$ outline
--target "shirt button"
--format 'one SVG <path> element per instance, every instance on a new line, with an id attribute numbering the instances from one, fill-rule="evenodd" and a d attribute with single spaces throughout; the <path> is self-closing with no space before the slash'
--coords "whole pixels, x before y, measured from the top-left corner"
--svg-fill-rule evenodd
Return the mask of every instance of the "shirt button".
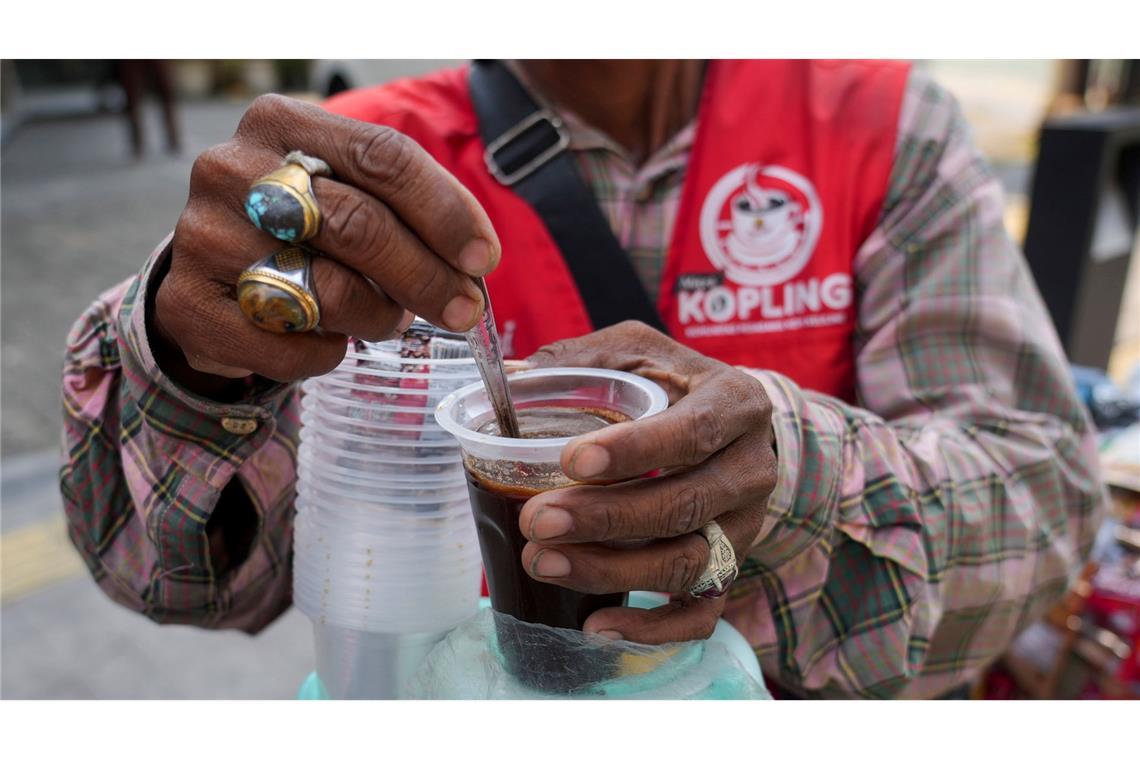
<path id="1" fill-rule="evenodd" d="M 258 420 L 250 418 L 231 417 L 227 416 L 222 418 L 221 423 L 222 427 L 228 432 L 235 435 L 248 435 L 254 433 L 258 428 Z"/>

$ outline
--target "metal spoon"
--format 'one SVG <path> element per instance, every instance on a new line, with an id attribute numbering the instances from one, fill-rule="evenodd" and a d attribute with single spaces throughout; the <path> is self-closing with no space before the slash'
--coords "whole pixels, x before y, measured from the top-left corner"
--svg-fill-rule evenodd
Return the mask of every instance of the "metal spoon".
<path id="1" fill-rule="evenodd" d="M 488 291 L 483 278 L 477 278 L 476 281 L 483 295 L 485 307 L 482 320 L 465 335 L 470 346 L 494 410 L 500 433 L 504 437 L 521 438 L 516 412 L 512 402 L 499 339 Z"/>

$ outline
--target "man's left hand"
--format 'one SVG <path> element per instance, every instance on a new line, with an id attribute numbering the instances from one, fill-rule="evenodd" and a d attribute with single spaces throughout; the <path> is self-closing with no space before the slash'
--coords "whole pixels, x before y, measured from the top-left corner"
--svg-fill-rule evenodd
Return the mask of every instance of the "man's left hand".
<path id="1" fill-rule="evenodd" d="M 522 552 L 523 567 L 537 580 L 593 594 L 644 590 L 670 592 L 674 600 L 657 609 L 607 608 L 594 613 L 585 623 L 584 631 L 650 644 L 710 637 L 724 607 L 725 598 L 693 598 L 688 591 L 705 571 L 709 555 L 708 541 L 696 531 L 714 519 L 729 538 L 740 561 L 758 536 L 778 472 L 769 400 L 760 382 L 739 370 L 695 352 L 640 322 L 627 322 L 578 338 L 550 344 L 528 358 L 532 366 L 578 366 L 625 370 L 655 381 L 669 393 L 670 408 L 644 420 L 616 424 L 574 439 L 562 450 L 561 467 L 568 476 L 584 484 L 541 493 L 528 501 L 520 515 L 520 529 L 529 542 Z M 657 477 L 639 477 L 658 470 Z"/>

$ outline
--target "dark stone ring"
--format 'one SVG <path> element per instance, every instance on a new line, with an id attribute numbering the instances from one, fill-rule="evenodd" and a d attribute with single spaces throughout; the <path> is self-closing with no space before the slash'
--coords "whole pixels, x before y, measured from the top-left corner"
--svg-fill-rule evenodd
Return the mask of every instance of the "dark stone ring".
<path id="1" fill-rule="evenodd" d="M 312 189 L 311 174 L 326 175 L 331 173 L 325 162 L 294 151 L 287 156 L 281 167 L 255 181 L 251 186 L 245 204 L 245 211 L 255 226 L 282 241 L 293 243 L 305 242 L 315 236 L 319 230 L 321 219 L 320 210 Z"/>

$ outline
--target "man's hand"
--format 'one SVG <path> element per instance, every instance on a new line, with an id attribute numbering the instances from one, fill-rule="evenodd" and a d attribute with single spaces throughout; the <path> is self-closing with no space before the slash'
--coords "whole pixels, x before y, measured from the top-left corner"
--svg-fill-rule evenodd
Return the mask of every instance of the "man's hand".
<path id="1" fill-rule="evenodd" d="M 370 340 L 386 339 L 410 323 L 412 312 L 459 332 L 473 326 L 483 311 L 482 295 L 472 277 L 489 273 L 500 260 L 500 245 L 488 217 L 470 192 L 411 139 L 394 130 L 331 114 L 315 106 L 275 95 L 258 98 L 246 112 L 232 140 L 201 153 L 193 166 L 187 203 L 175 229 L 170 266 L 156 293 L 148 332 L 165 369 L 182 366 L 178 376 L 187 386 L 210 387 L 211 381 L 255 374 L 283 382 L 325 373 L 338 364 L 345 353 L 348 335 Z M 237 278 L 248 265 L 286 245 L 256 228 L 245 215 L 244 202 L 251 183 L 272 170 L 294 149 L 327 161 L 334 177 L 315 177 L 311 184 L 324 218 L 318 235 L 307 243 L 324 254 L 313 261 L 313 275 L 321 306 L 321 331 L 282 335 L 259 330 L 241 313 L 234 294 Z"/>
<path id="2" fill-rule="evenodd" d="M 695 599 L 686 590 L 699 579 L 708 562 L 708 543 L 696 530 L 716 519 L 741 558 L 759 533 L 778 472 L 769 400 L 761 384 L 744 373 L 683 346 L 640 322 L 627 322 L 586 336 L 545 346 L 529 359 L 531 365 L 600 367 L 628 371 L 656 381 L 669 393 L 671 406 L 659 415 L 640 421 L 617 424 L 572 440 L 562 452 L 561 465 L 568 477 L 589 484 L 545 492 L 529 500 L 520 514 L 520 529 L 529 541 L 522 553 L 522 563 L 532 578 L 596 595 L 642 589 L 674 593 L 672 603 L 653 610 L 611 608 L 598 611 L 585 622 L 584 631 L 651 644 L 709 637 L 724 606 L 724 599 Z M 655 478 L 638 477 L 659 470 Z"/>

